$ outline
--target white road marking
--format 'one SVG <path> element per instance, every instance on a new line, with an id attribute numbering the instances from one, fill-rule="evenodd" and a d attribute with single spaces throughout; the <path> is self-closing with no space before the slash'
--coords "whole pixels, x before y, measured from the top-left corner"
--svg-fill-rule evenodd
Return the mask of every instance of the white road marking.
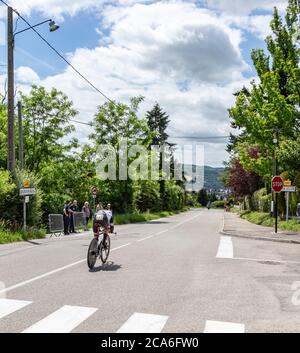
<path id="1" fill-rule="evenodd" d="M 37 276 L 27 280 L 11 286 L 0 290 L 0 295 L 21 287 L 31 283 L 49 276 L 57 273 L 75 266 L 84 262 L 86 262 L 86 258 L 82 260 L 80 260 L 78 261 L 62 267 L 56 269 L 45 273 L 41 275 Z M 131 244 L 132 243 L 129 243 L 118 247 L 111 250 L 111 252 L 127 246 Z"/>
<path id="2" fill-rule="evenodd" d="M 134 313 L 120 328 L 116 333 L 160 333 L 162 330 L 168 319 L 168 316 L 155 315 L 151 314 L 138 313 Z"/>
<path id="3" fill-rule="evenodd" d="M 218 251 L 216 257 L 219 258 L 233 258 L 233 246 L 232 242 L 231 237 L 223 236 L 221 236 Z"/>
<path id="4" fill-rule="evenodd" d="M 136 241 L 140 242 L 144 241 L 148 239 L 153 238 L 153 234 L 152 236 L 149 236 L 145 238 L 138 240 Z"/>
<path id="5" fill-rule="evenodd" d="M 241 260 L 257 262 L 277 263 L 280 264 L 300 264 L 300 261 L 293 261 L 285 260 L 267 259 L 249 258 L 239 257 L 235 257 L 232 259 L 237 260 Z"/>
<path id="6" fill-rule="evenodd" d="M 217 321 L 213 321 L 207 320 L 205 326 L 204 333 L 244 333 L 245 331 L 245 324 L 227 322 Z"/>
<path id="7" fill-rule="evenodd" d="M 0 295 L 8 292 L 39 280 L 67 269 L 68 269 L 82 263 L 86 261 L 86 257 L 85 259 L 81 260 L 78 261 L 62 267 L 56 269 L 45 273 L 43 274 L 24 281 L 11 286 L 3 289 L 0 289 Z M 154 235 L 158 235 L 166 232 L 172 229 L 174 229 L 185 223 L 186 223 L 200 216 L 200 214 L 197 214 L 197 215 L 179 223 L 176 225 L 168 229 L 163 231 L 156 234 Z M 126 244 L 118 247 L 111 250 L 111 252 L 122 248 L 131 245 L 131 242 Z"/>
<path id="8" fill-rule="evenodd" d="M 61 308 L 43 319 L 30 327 L 23 331 L 23 333 L 67 333 L 72 331 L 76 327 L 84 321 L 98 310 L 97 308 L 93 308 L 76 306 L 70 306 L 66 305 Z"/>
<path id="9" fill-rule="evenodd" d="M 128 244 L 125 244 L 111 250 L 110 252 L 113 252 L 114 251 L 128 246 L 132 244 L 130 243 L 126 243 Z"/>
<path id="10" fill-rule="evenodd" d="M 14 300 L 12 299 L 0 298 L 0 319 L 18 310 L 19 310 L 28 305 L 32 303 L 29 301 Z"/>
<path id="11" fill-rule="evenodd" d="M 194 219 L 200 216 L 200 214 L 197 214 L 197 215 L 190 218 L 179 223 L 174 226 L 170 227 L 171 228 L 166 229 L 154 234 L 153 236 L 157 236 L 168 232 L 171 230 L 172 230 L 188 222 L 189 222 Z"/>

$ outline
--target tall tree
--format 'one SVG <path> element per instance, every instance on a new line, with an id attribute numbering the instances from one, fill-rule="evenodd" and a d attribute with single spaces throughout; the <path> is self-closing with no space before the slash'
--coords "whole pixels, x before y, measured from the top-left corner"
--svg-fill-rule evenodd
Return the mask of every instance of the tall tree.
<path id="1" fill-rule="evenodd" d="M 170 122 L 169 117 L 166 112 L 164 112 L 157 102 L 152 109 L 146 113 L 146 117 L 148 126 L 153 135 L 152 139 L 151 144 L 156 146 L 165 147 L 169 146 L 169 151 L 171 162 L 171 174 L 174 174 L 174 166 L 173 151 L 172 149 L 173 145 L 169 144 L 167 140 L 169 136 L 166 131 L 169 123 Z M 164 208 L 165 194 L 165 181 L 163 177 L 163 157 L 161 152 L 159 158 L 160 185 L 160 193 L 162 201 L 162 208 Z"/>
<path id="2" fill-rule="evenodd" d="M 169 136 L 168 135 L 166 131 L 169 123 L 170 122 L 169 117 L 165 111 L 164 113 L 158 103 L 156 103 L 153 108 L 153 109 L 147 112 L 146 115 L 147 122 L 150 129 L 153 133 L 153 137 L 152 142 L 153 145 L 162 145 L 166 143 Z"/>
<path id="3" fill-rule="evenodd" d="M 50 162 L 62 160 L 66 153 L 74 147 L 78 146 L 77 140 L 72 140 L 68 143 L 64 143 L 64 138 L 75 129 L 71 122 L 71 118 L 77 114 L 76 110 L 73 108 L 73 104 L 66 95 L 54 88 L 49 92 L 43 87 L 32 86 L 31 92 L 27 95 L 22 94 L 23 112 L 24 150 L 26 167 L 33 172 L 38 173 L 42 167 Z"/>
<path id="4" fill-rule="evenodd" d="M 299 0 L 289 0 L 285 21 L 280 17 L 275 7 L 271 27 L 273 34 L 266 38 L 268 53 L 261 49 L 252 50 L 252 59 L 259 78 L 259 83 L 253 81 L 251 90 L 244 88 L 237 94 L 236 103 L 229 111 L 233 127 L 239 130 L 242 134 L 238 137 L 238 141 L 232 141 L 235 150 L 242 151 L 244 155 L 240 162 L 246 167 L 243 161 L 248 164 L 247 169 L 251 163 L 248 153 L 252 146 L 261 150 L 259 158 L 255 157 L 251 167 L 254 171 L 265 177 L 269 177 L 272 172 L 269 168 L 272 163 L 272 159 L 275 147 L 273 141 L 275 130 L 279 130 L 281 140 L 288 139 L 296 139 L 300 129 L 300 113 L 299 109 L 300 99 L 300 70 L 299 66 L 300 58 L 300 51 L 295 35 L 299 29 L 300 8 Z"/>

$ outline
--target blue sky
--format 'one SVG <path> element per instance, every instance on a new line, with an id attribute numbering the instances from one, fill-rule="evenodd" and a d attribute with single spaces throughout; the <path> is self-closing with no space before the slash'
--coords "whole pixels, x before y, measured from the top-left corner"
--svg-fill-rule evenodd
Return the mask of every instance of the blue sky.
<path id="1" fill-rule="evenodd" d="M 270 33 L 268 26 L 275 4 L 282 13 L 288 1 L 274 0 L 249 1 L 237 0 L 170 1 L 124 0 L 105 1 L 87 0 L 67 0 L 63 2 L 56 0 L 34 0 L 28 1 L 14 0 L 9 3 L 19 11 L 33 24 L 52 18 L 61 26 L 57 32 L 49 33 L 47 25 L 39 27 L 40 33 L 64 55 L 89 79 L 109 97 L 125 102 L 135 95 L 144 95 L 146 99 L 141 108 L 140 117 L 157 101 L 169 113 L 171 120 L 169 131 L 175 142 L 180 142 L 175 136 L 221 136 L 228 135 L 230 128 L 227 110 L 234 102 L 232 93 L 256 78 L 250 56 L 252 48 L 265 48 L 264 37 Z M 16 37 L 15 57 L 16 79 L 18 88 L 24 92 L 29 92 L 31 84 L 40 84 L 49 89 L 54 86 L 63 91 L 71 98 L 79 112 L 78 120 L 90 121 L 98 105 L 104 103 L 104 99 L 89 87 L 54 53 L 30 30 Z M 205 140 L 205 164 L 219 167 L 228 157 L 224 149 L 227 140 Z M 78 126 L 75 135 L 83 141 L 87 141 L 88 127 Z M 6 48 L 2 29 L 0 63 L 6 64 Z M 0 26 L 5 27 L 6 11 L 3 7 L 0 13 Z M 4 87 L 5 77 L 5 67 L 1 66 L 0 87 Z M 17 31 L 23 29 L 25 25 L 19 19 Z"/>

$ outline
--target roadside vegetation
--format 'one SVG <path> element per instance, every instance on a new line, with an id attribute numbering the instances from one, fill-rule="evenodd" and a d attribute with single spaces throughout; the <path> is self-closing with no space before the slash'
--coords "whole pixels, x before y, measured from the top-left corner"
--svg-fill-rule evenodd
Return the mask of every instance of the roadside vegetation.
<path id="1" fill-rule="evenodd" d="M 174 180 L 175 161 L 174 156 L 174 144 L 169 143 L 167 131 L 170 119 L 157 102 L 152 109 L 143 116 L 138 116 L 139 108 L 145 97 L 133 97 L 128 104 L 110 101 L 99 106 L 91 123 L 93 130 L 88 137 L 88 143 L 82 143 L 77 139 L 68 136 L 75 130 L 74 121 L 78 113 L 67 96 L 54 88 L 49 91 L 40 86 L 32 86 L 31 92 L 22 95 L 24 157 L 26 169 L 21 169 L 17 160 L 18 166 L 14 175 L 7 171 L 7 106 L 4 98 L 0 104 L 0 239 L 0 243 L 42 237 L 44 233 L 43 229 L 48 229 L 48 214 L 62 214 L 64 205 L 67 200 L 77 200 L 80 212 L 85 201 L 93 204 L 91 189 L 96 186 L 98 192 L 95 204 L 100 202 L 104 205 L 111 203 L 118 224 L 150 220 L 178 213 L 189 207 L 195 207 L 199 205 L 197 193 L 187 192 L 185 188 L 185 180 Z M 123 152 L 120 148 L 120 137 L 127 140 L 127 148 L 137 145 L 142 146 L 149 151 L 149 160 L 146 166 L 132 168 L 133 157 L 128 156 L 126 173 L 137 177 L 124 180 L 108 180 L 97 173 L 97 165 L 107 157 L 102 154 L 101 146 L 110 145 L 116 149 L 116 175 L 119 175 L 120 168 L 119 161 Z M 158 180 L 151 180 L 151 162 L 158 154 L 150 149 L 152 145 L 167 146 L 165 157 L 170 164 L 170 179 L 164 180 L 161 155 L 159 161 Z M 36 188 L 36 195 L 30 197 L 30 202 L 27 207 L 27 218 L 28 232 L 24 235 L 21 230 L 23 225 L 23 201 L 18 192 L 25 179 L 30 181 L 30 186 Z M 143 180 L 142 174 L 147 172 L 149 180 Z M 18 136 L 16 136 L 16 154 L 18 157 Z M 17 124 L 14 131 L 18 131 Z"/>
<path id="2" fill-rule="evenodd" d="M 251 54 L 252 60 L 258 79 L 252 81 L 250 86 L 241 87 L 235 94 L 235 103 L 229 110 L 231 125 L 234 130 L 226 149 L 230 154 L 230 160 L 226 165 L 225 173 L 222 178 L 224 183 L 230 190 L 235 202 L 240 204 L 242 210 L 246 211 L 242 216 L 255 223 L 265 225 L 272 225 L 273 221 L 270 217 L 272 196 L 271 181 L 275 168 L 274 163 L 277 159 L 277 174 L 281 175 L 284 181 L 290 181 L 297 191 L 290 194 L 289 216 L 295 217 L 297 212 L 297 205 L 300 201 L 300 89 L 300 29 L 300 5 L 299 0 L 289 0 L 284 18 L 280 16 L 278 11 L 275 7 L 273 18 L 270 24 L 272 34 L 265 39 L 267 49 L 254 49 Z M 297 220 L 283 221 L 286 211 L 286 194 L 283 192 L 278 195 L 278 203 L 279 215 L 282 220 L 279 225 L 280 229 L 299 230 Z"/>
<path id="3" fill-rule="evenodd" d="M 233 211 L 237 213 L 241 216 L 240 217 L 252 223 L 263 226 L 270 227 L 274 227 L 275 221 L 273 217 L 271 217 L 270 213 L 262 212 L 252 212 L 248 210 L 246 211 L 238 211 L 240 210 L 236 209 Z M 300 232 L 300 222 L 298 219 L 294 218 L 287 221 L 278 219 L 278 228 L 281 230 L 285 231 Z"/>

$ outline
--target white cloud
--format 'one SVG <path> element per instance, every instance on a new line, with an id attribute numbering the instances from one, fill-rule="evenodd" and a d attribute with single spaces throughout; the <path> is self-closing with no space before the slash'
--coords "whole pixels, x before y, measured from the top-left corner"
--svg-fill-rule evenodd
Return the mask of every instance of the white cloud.
<path id="1" fill-rule="evenodd" d="M 253 0 L 249 1 L 241 0 L 206 0 L 206 4 L 209 8 L 219 10 L 224 13 L 232 15 L 247 15 L 251 14 L 255 10 L 263 10 L 272 11 L 275 6 L 280 10 L 278 11 L 284 11 L 288 4 L 288 0 Z"/>
<path id="2" fill-rule="evenodd" d="M 240 45 L 243 38 L 243 28 L 262 38 L 268 31 L 268 15 L 254 15 L 249 17 L 244 15 L 252 11 L 250 5 L 245 5 L 244 14 L 234 15 L 229 12 L 235 7 L 228 2 L 226 11 L 219 15 L 209 9 L 202 9 L 192 2 L 173 1 L 142 4 L 142 1 L 118 0 L 118 6 L 111 4 L 102 8 L 101 26 L 99 25 L 99 33 L 103 33 L 103 26 L 110 31 L 103 43 L 93 49 L 79 48 L 68 57 L 72 64 L 108 96 L 119 101 L 128 102 L 130 97 L 143 94 L 146 98 L 141 108 L 141 116 L 157 101 L 170 116 L 171 120 L 169 132 L 171 136 L 223 136 L 228 134 L 230 130 L 227 108 L 234 103 L 233 93 L 249 83 L 249 79 L 244 78 L 243 73 L 247 66 L 241 55 Z M 28 90 L 28 83 L 39 82 L 48 88 L 55 87 L 65 92 L 73 100 L 75 107 L 80 113 L 78 119 L 86 122 L 91 121 L 98 105 L 102 104 L 105 100 L 89 86 L 69 67 L 62 73 L 50 76 L 41 81 L 32 69 L 21 67 L 16 71 L 23 90 Z M 103 6 L 103 2 L 90 0 L 84 1 L 71 1 L 45 0 L 39 8 L 43 11 L 53 11 L 59 15 L 66 13 L 72 14 L 85 9 L 89 9 L 93 6 Z M 226 155 L 222 140 L 213 140 L 211 144 L 206 144 L 206 163 L 220 166 Z M 76 135 L 82 143 L 86 141 L 91 128 L 79 124 Z M 24 5 L 24 11 L 31 11 L 33 4 L 37 5 L 37 0 L 24 4 L 20 0 L 15 0 L 16 7 Z M 221 2 L 209 1 L 211 6 L 223 8 Z M 258 5 L 266 7 L 270 2 L 264 1 L 264 5 Z"/>
<path id="3" fill-rule="evenodd" d="M 40 80 L 38 75 L 37 75 L 35 71 L 28 67 L 26 67 L 20 66 L 22 67 L 18 67 L 15 71 L 16 77 L 16 81 L 22 84 L 38 84 Z"/>

